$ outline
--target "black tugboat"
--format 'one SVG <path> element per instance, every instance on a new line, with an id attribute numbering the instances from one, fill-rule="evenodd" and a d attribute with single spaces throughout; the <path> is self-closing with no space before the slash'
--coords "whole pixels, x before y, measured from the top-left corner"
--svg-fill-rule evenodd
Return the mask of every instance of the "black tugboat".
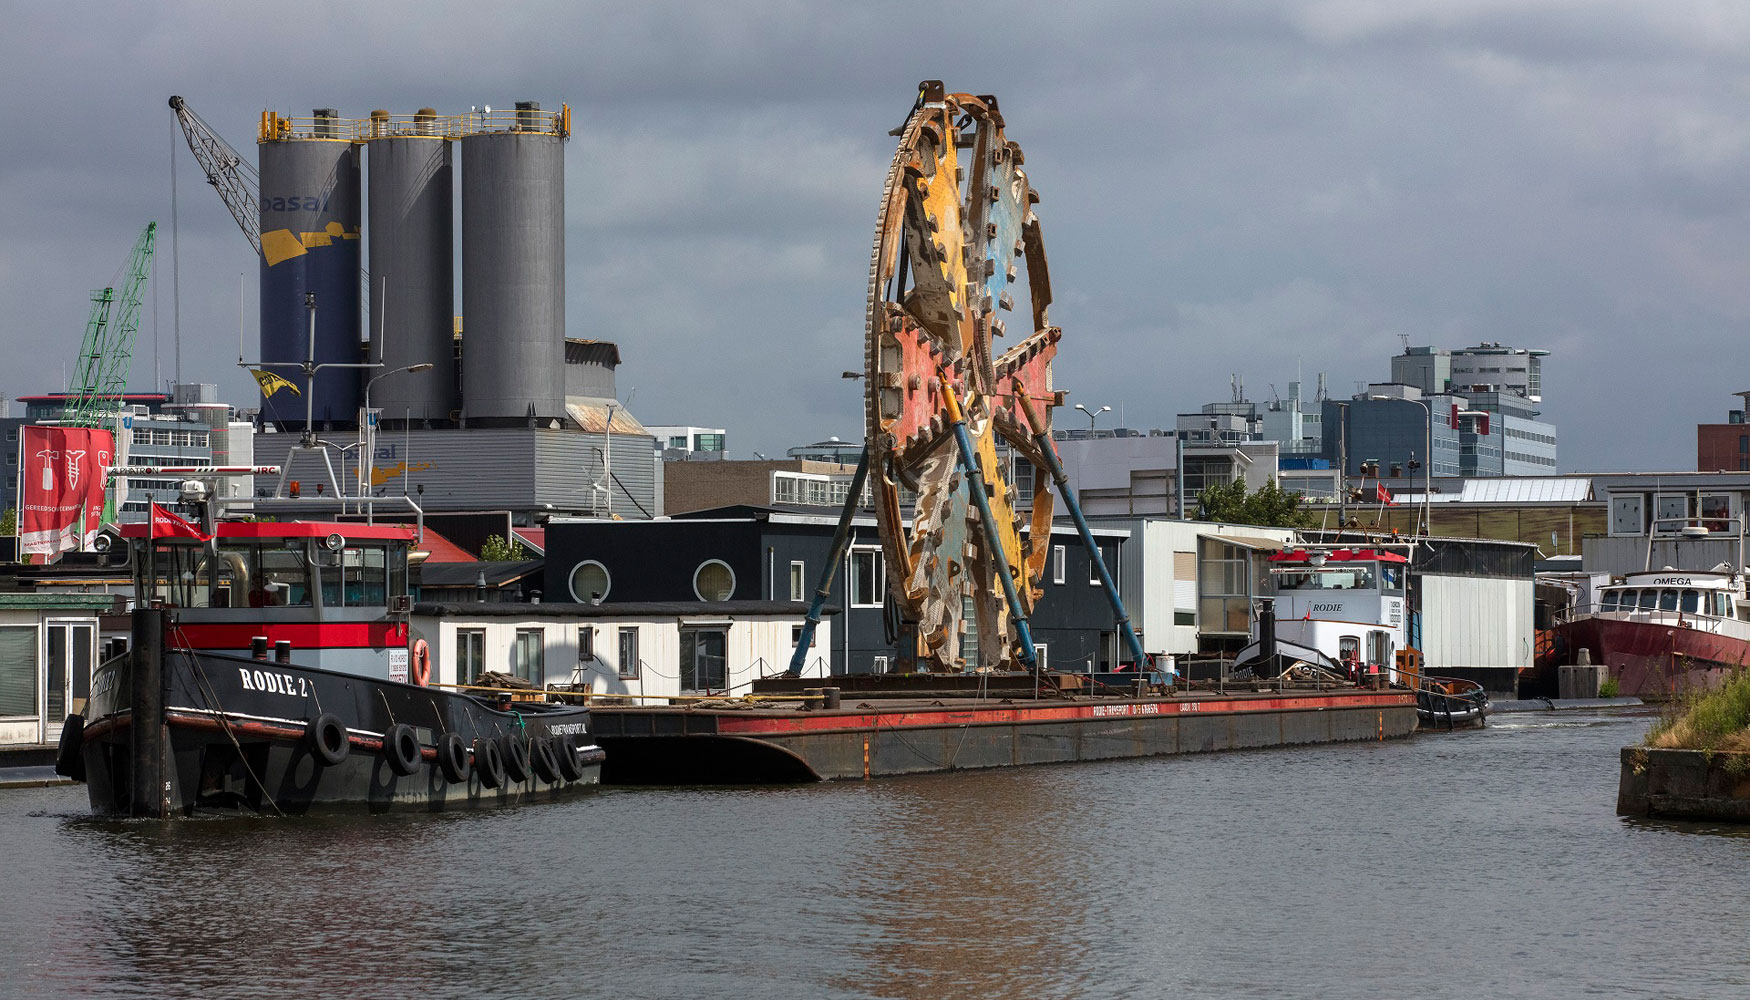
<path id="1" fill-rule="evenodd" d="M 95 669 L 86 714 L 68 718 L 57 769 L 87 784 L 94 813 L 167 818 L 217 810 L 289 815 L 320 809 L 369 811 L 445 811 L 552 798 L 599 783 L 603 752 L 594 744 L 587 707 L 515 700 L 511 691 L 489 698 L 427 686 L 433 672 L 426 644 L 409 630 L 408 552 L 416 534 L 408 526 L 296 521 L 284 523 L 209 522 L 204 529 L 154 509 L 152 523 L 124 527 L 139 603 L 132 620 L 132 649 Z"/>

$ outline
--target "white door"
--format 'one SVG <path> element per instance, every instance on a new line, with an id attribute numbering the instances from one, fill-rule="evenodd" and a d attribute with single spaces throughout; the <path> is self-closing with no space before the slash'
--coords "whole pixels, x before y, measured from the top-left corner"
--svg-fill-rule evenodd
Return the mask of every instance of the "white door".
<path id="1" fill-rule="evenodd" d="M 76 699 L 81 701 L 88 696 L 95 651 L 96 627 L 90 620 L 48 619 L 44 629 L 44 644 L 42 662 L 46 665 L 40 743 L 57 743 L 66 717 L 73 710 Z"/>

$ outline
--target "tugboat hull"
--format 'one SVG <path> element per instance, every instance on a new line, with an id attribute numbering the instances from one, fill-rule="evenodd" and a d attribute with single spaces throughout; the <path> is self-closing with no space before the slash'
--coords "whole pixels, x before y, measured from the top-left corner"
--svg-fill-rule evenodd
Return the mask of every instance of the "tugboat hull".
<path id="1" fill-rule="evenodd" d="M 1737 670 L 1750 663 L 1750 643 L 1734 636 L 1658 622 L 1642 622 L 1599 617 L 1586 617 L 1564 624 L 1567 650 L 1590 649 L 1594 661 L 1608 666 L 1610 675 L 1618 680 L 1620 694 L 1654 700 L 1670 699 L 1690 692 L 1715 689 Z"/>
<path id="2" fill-rule="evenodd" d="M 80 751 L 92 809 L 96 814 L 174 816 L 209 811 L 246 811 L 274 815 L 333 809 L 370 812 L 455 810 L 554 798 L 599 784 L 603 752 L 595 746 L 587 707 L 512 702 L 505 711 L 474 697 L 432 688 L 218 653 L 171 649 L 153 657 L 148 644 L 97 669 Z"/>

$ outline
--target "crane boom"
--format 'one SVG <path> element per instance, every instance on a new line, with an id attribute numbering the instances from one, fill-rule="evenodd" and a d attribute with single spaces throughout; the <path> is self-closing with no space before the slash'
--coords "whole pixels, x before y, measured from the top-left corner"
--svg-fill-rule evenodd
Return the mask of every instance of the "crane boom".
<path id="1" fill-rule="evenodd" d="M 155 242 L 156 222 L 147 223 L 130 254 L 120 295 L 110 286 L 93 293 L 92 312 L 64 409 L 63 421 L 74 426 L 101 427 L 108 410 L 118 405 L 126 389 L 134 339 L 137 333 L 145 284 L 149 278 Z"/>
<path id="2" fill-rule="evenodd" d="M 245 158 L 187 105 L 181 96 L 171 96 L 169 105 L 175 113 L 191 150 L 207 179 L 219 195 L 259 257 L 262 251 L 260 216 L 260 186 L 258 174 Z"/>

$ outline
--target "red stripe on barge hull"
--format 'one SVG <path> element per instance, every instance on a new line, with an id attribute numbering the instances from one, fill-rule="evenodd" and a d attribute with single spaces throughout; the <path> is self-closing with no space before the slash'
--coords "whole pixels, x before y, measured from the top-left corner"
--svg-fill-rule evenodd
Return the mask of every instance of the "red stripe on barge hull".
<path id="1" fill-rule="evenodd" d="M 1076 704 L 1049 703 L 1038 708 L 1010 705 L 955 711 L 892 711 L 747 714 L 719 716 L 718 734 L 747 736 L 852 730 L 1064 721 L 1149 717 L 1199 713 L 1203 715 L 1325 710 L 1336 707 L 1351 708 L 1414 705 L 1414 695 L 1398 692 L 1371 692 L 1359 695 L 1337 696 L 1218 698 L 1193 701 L 1162 700 L 1141 702 Z M 597 709 L 598 714 L 614 709 Z"/>
<path id="2" fill-rule="evenodd" d="M 1350 691 L 1321 694 L 1216 695 L 1196 698 L 992 704 L 963 709 L 903 706 L 833 711 L 594 707 L 598 741 L 608 752 L 604 784 L 744 784 L 825 780 L 852 780 L 893 775 L 1403 737 L 1416 731 L 1415 695 L 1406 691 Z"/>

